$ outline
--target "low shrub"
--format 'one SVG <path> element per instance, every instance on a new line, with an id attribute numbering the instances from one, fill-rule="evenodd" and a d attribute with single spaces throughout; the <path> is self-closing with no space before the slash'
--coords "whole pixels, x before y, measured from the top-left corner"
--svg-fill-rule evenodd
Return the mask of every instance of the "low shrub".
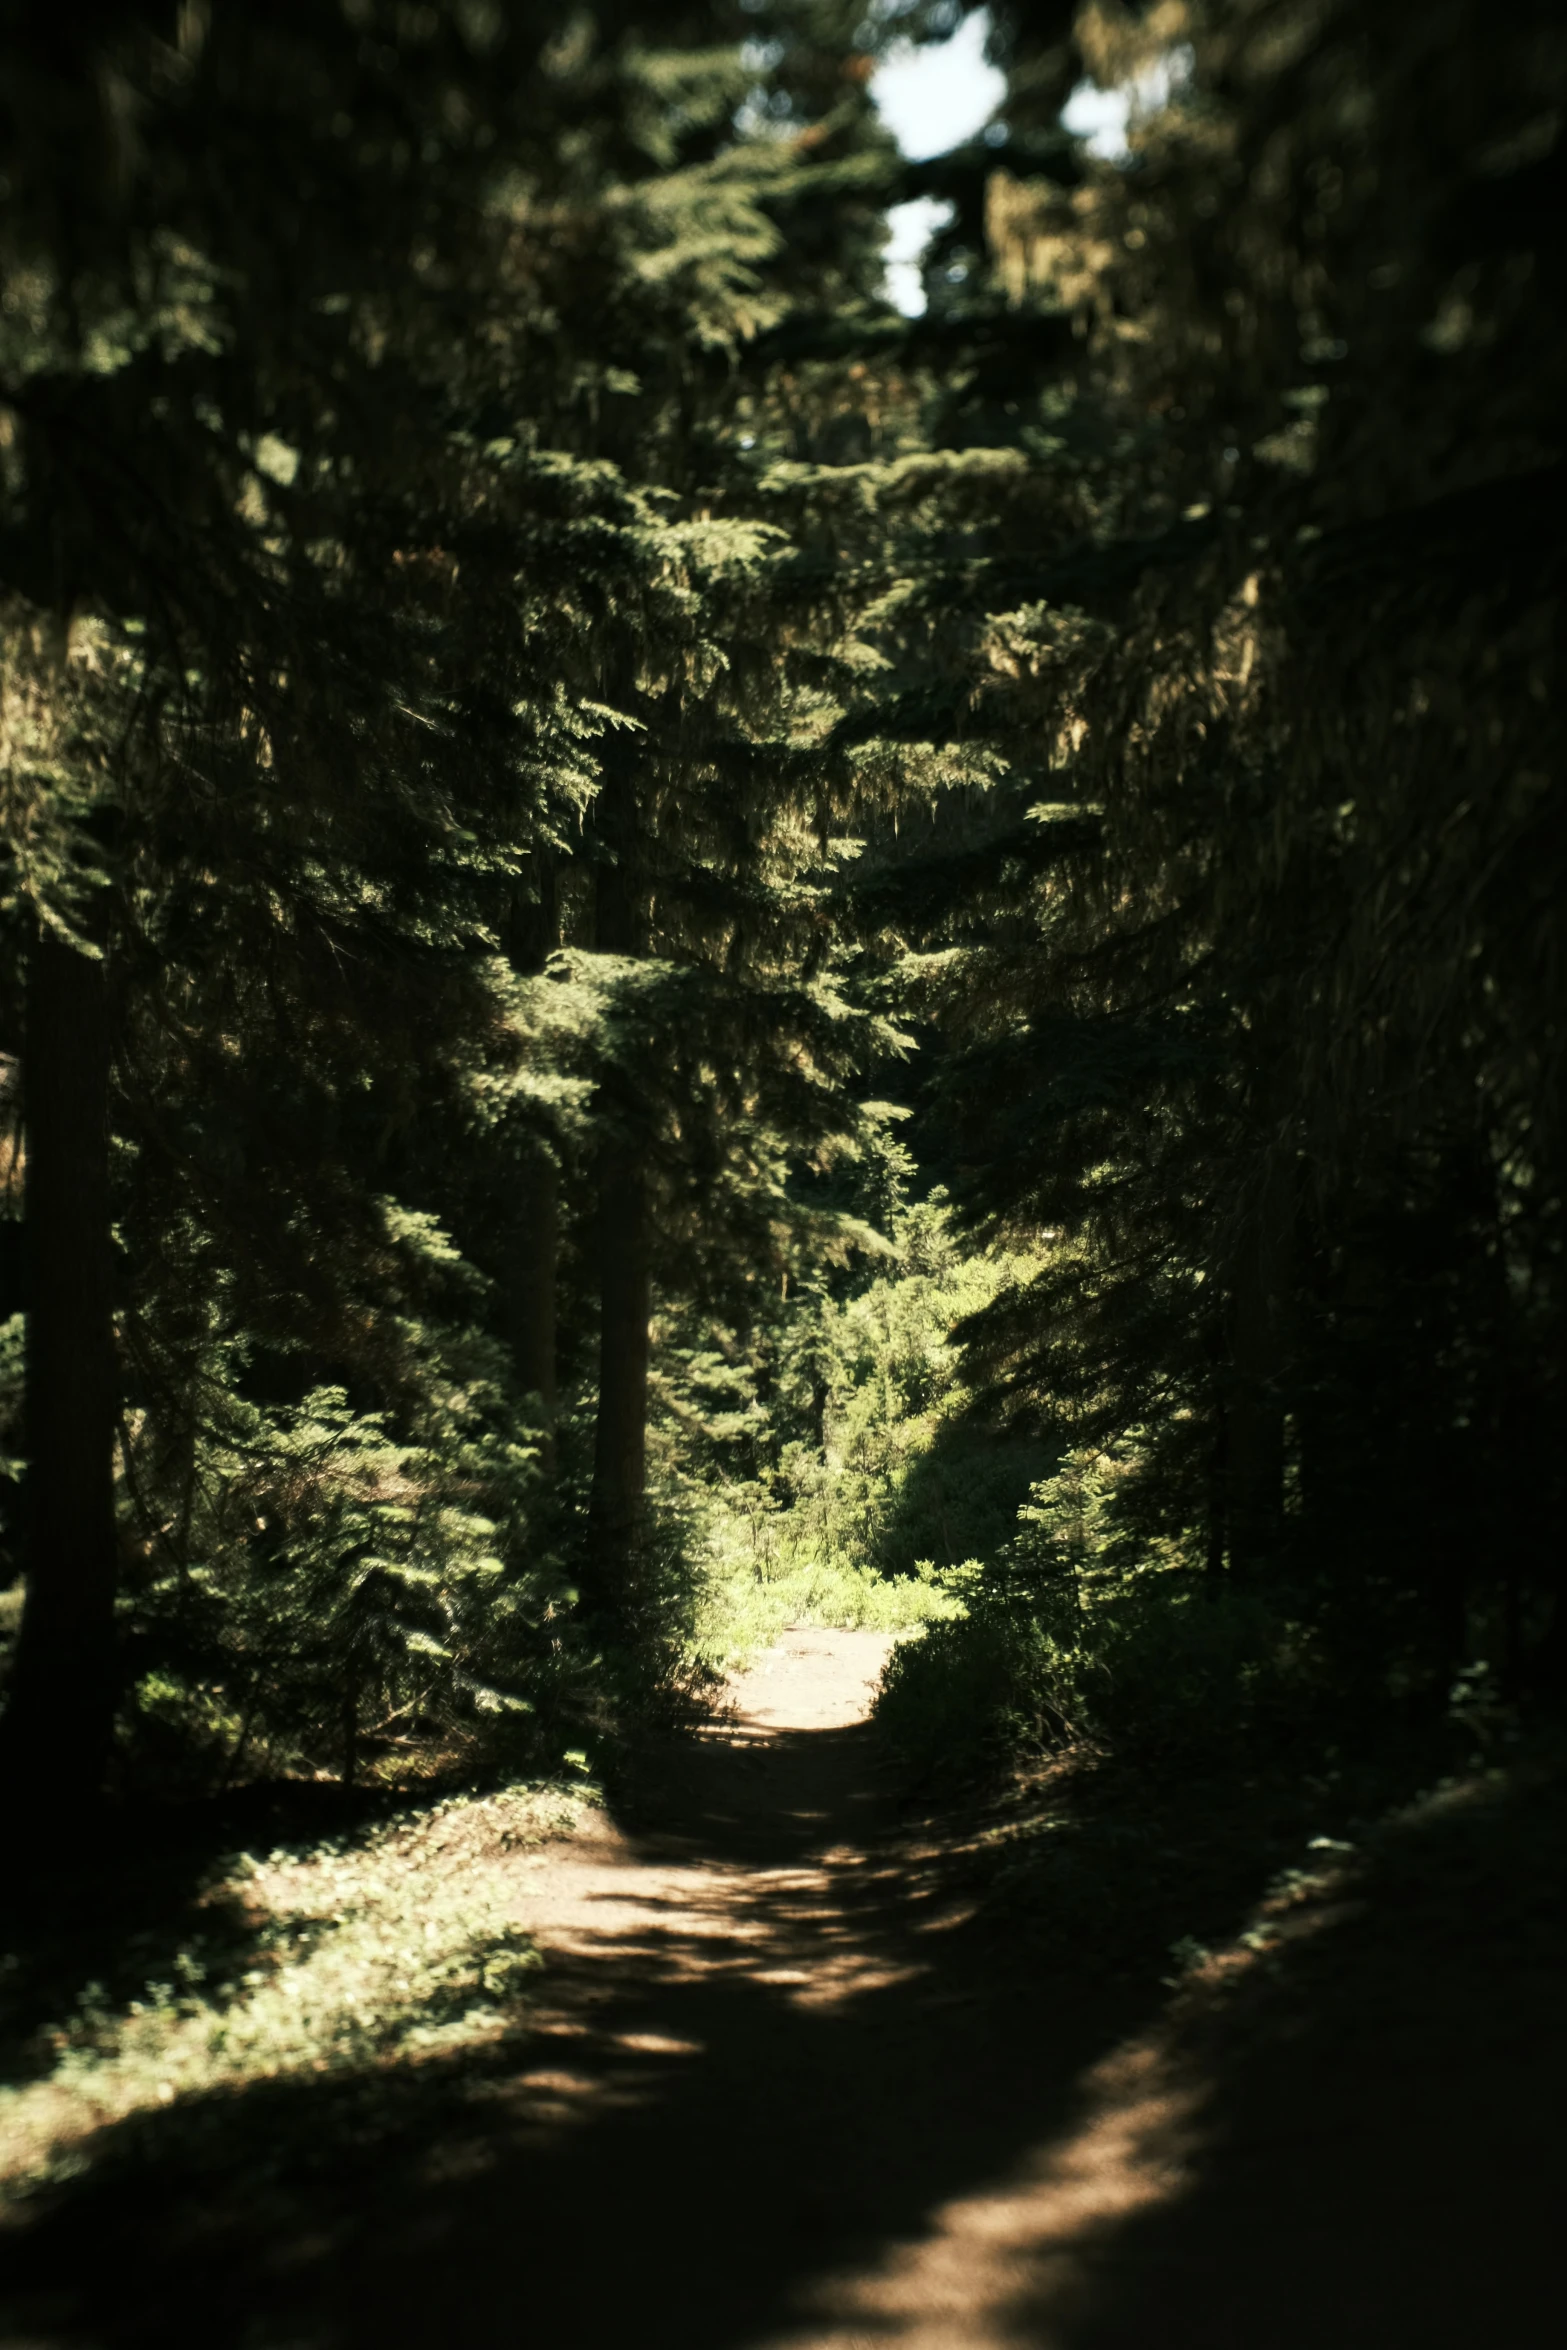
<path id="1" fill-rule="evenodd" d="M 925 1561 L 913 1577 L 886 1578 L 867 1565 L 840 1559 L 798 1559 L 767 1569 L 751 1555 L 730 1553 L 715 1557 L 697 1622 L 695 1648 L 702 1661 L 719 1672 L 773 1643 L 790 1627 L 802 1625 L 840 1629 L 867 1629 L 902 1634 L 957 1618 L 963 1611 L 961 1588 L 966 1570 L 938 1570 Z"/>
<path id="2" fill-rule="evenodd" d="M 1309 1637 L 1284 1615 L 1251 1594 L 1208 1590 L 1187 1575 L 1166 1571 L 1130 1577 L 1117 1589 L 1075 1606 L 1054 1592 L 1032 1605 L 1015 1592 L 978 1592 L 964 1617 L 931 1626 L 920 1640 L 900 1645 L 886 1667 L 876 1717 L 902 1756 L 925 1775 L 972 1780 L 1017 1760 L 1084 1742 L 1104 1743 L 1125 1756 L 1152 1762 L 1219 1755 L 1263 1736 L 1274 1745 L 1309 1726 L 1326 1701 L 1325 1678 Z"/>
<path id="3" fill-rule="evenodd" d="M 325 2073 L 359 2081 L 372 2096 L 399 2071 L 432 2058 L 479 2057 L 521 2026 L 537 1954 L 511 1914 L 516 1885 L 496 1862 L 575 1830 L 598 1799 L 583 1785 L 518 1785 L 404 1814 L 367 1832 L 262 1855 L 231 1855 L 205 1891 L 187 1939 L 171 1950 L 157 1933 L 148 1936 L 150 1973 L 114 1984 L 92 1981 L 16 2044 L 0 2021 L 0 2204 L 88 2167 L 103 2126 L 183 2106 L 195 2128 L 216 2094 Z M 69 1951 L 55 1954 L 60 1972 L 69 1973 Z"/>

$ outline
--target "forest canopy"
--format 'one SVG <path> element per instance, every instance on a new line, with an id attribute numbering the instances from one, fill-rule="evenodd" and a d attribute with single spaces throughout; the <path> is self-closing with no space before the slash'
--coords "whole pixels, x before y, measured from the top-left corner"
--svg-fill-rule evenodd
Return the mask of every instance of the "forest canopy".
<path id="1" fill-rule="evenodd" d="M 1166 1753 L 1254 1736 L 1321 1741 L 1346 1718 L 1561 1692 L 1563 1282 L 1560 235 L 1567 32 L 1543 0 L 1483 16 L 1474 0 L 1087 0 L 987 12 L 1003 97 L 976 138 L 911 162 L 878 115 L 871 84 L 892 44 L 949 38 L 950 0 L 738 0 L 564 10 L 516 0 L 107 0 L 0 14 L 0 1063 L 5 1770 L 30 1820 L 122 1793 L 321 1773 L 378 1784 L 596 1749 L 694 1699 L 728 1644 L 798 1604 L 909 1626 L 882 1698 L 889 1729 L 944 1770 L 1090 1734 Z M 937 198 L 917 317 L 887 297 L 888 211 Z M 1081 92 L 1120 93 L 1126 141 L 1112 154 L 1071 127 Z"/>

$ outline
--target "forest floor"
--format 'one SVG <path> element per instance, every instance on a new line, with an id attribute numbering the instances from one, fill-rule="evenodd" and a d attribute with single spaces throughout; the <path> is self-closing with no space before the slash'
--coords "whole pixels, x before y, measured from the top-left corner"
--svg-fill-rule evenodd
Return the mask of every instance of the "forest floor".
<path id="1" fill-rule="evenodd" d="M 1307 1835 L 1345 1812 L 1326 1789 L 1227 1817 L 1202 1789 L 1134 1788 L 1090 1769 L 1047 1775 L 1000 1807 L 930 1811 L 900 1781 L 866 1715 L 888 1640 L 875 1632 L 794 1631 L 731 1686 L 726 1712 L 642 1770 L 634 1812 L 577 1809 L 544 1844 L 472 1824 L 424 1854 L 433 1917 L 443 1869 L 482 1879 L 489 1913 L 538 1947 L 521 2025 L 486 2044 L 403 2052 L 367 2100 L 364 2076 L 304 2070 L 196 2091 L 99 2131 L 71 2175 L 17 2206 L 1 2235 L 0 2342 L 21 2350 L 143 2350 L 188 2339 L 221 2350 L 365 2350 L 517 2343 L 549 2350 L 1317 2350 L 1507 2350 L 1548 2340 L 1563 2189 L 1563 1799 L 1559 1771 L 1477 1772 L 1349 1839 Z"/>

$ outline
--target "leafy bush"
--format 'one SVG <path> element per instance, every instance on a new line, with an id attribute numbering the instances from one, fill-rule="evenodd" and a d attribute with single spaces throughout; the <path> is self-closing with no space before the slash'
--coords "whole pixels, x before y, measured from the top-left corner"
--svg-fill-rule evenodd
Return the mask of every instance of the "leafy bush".
<path id="1" fill-rule="evenodd" d="M 942 1570 L 925 1561 L 914 1577 L 885 1578 L 867 1564 L 838 1559 L 799 1562 L 769 1573 L 750 1557 L 718 1554 L 710 1571 L 695 1629 L 697 1654 L 718 1671 L 777 1640 L 786 1629 L 798 1625 L 904 1633 L 959 1617 L 963 1609 L 962 1588 L 972 1569 Z"/>
<path id="2" fill-rule="evenodd" d="M 901 1645 L 887 1663 L 876 1716 L 898 1751 L 924 1772 L 970 1779 L 1015 1760 L 1087 1740 L 1148 1761 L 1188 1760 L 1232 1750 L 1258 1736 L 1276 1740 L 1306 1726 L 1322 1705 L 1323 1682 L 1308 1638 L 1267 1603 L 1246 1593 L 1205 1593 L 1182 1576 L 1136 1577 L 1083 1612 L 1073 1632 L 1058 1615 L 1053 1625 L 1015 1595 L 980 1594 L 963 1618 L 932 1625 L 922 1639 Z"/>
<path id="3" fill-rule="evenodd" d="M 401 1777 L 416 1754 L 427 1764 L 499 1742 L 516 1760 L 530 1756 L 530 1722 L 563 1670 L 558 1621 L 570 1599 L 560 1563 L 529 1543 L 528 1510 L 537 1488 L 536 1465 L 492 1345 L 479 1333 L 458 1328 L 409 1347 L 421 1374 L 393 1411 L 358 1407 L 341 1384 L 311 1386 L 296 1402 L 259 1401 L 247 1393 L 247 1350 L 240 1341 L 212 1345 L 199 1384 L 199 1415 L 182 1459 L 155 1459 L 135 1426 L 126 1447 L 126 1514 L 136 1540 L 120 1603 L 129 1685 L 123 1725 L 128 1763 L 144 1776 L 230 1780 L 250 1771 L 328 1770 L 347 1779 Z"/>
<path id="4" fill-rule="evenodd" d="M 986 1571 L 974 1577 L 963 1616 L 935 1626 L 888 1661 L 877 1716 L 896 1746 L 921 1769 L 971 1778 L 1013 1760 L 1088 1740 L 1153 1762 L 1228 1752 L 1256 1735 L 1285 1740 L 1321 1711 L 1327 1688 L 1320 1649 L 1279 1603 L 1196 1572 L 1171 1543 L 1131 1549 L 1122 1504 L 1137 1491 L 1141 1455 L 1131 1438 L 1105 1451 L 1074 1450 L 1031 1494 L 1013 1539 Z"/>
<path id="5" fill-rule="evenodd" d="M 1015 1525 L 1018 1501 L 1049 1456 L 1036 1441 L 1010 1440 L 973 1429 L 952 1333 L 1023 1260 L 960 1255 L 944 1193 L 919 1202 L 894 1197 L 885 1254 L 850 1293 L 835 1297 L 824 1283 L 795 1297 L 778 1317 L 764 1379 L 704 1357 L 689 1349 L 682 1381 L 666 1369 L 663 1482 L 673 1487 L 698 1421 L 710 1436 L 703 1481 L 688 1477 L 689 1506 L 704 1527 L 709 1562 L 695 1632 L 699 1653 L 716 1663 L 763 1644 L 792 1622 L 904 1632 L 958 1614 L 976 1559 L 1001 1549 Z M 758 1465 L 748 1477 L 725 1471 L 723 1445 L 742 1437 Z"/>

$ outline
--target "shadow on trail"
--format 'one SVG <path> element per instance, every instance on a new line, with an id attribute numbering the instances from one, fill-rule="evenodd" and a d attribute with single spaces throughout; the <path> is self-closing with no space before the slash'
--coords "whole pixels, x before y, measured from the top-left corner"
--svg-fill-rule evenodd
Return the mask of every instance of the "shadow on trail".
<path id="1" fill-rule="evenodd" d="M 727 2350 L 787 2323 L 804 2282 L 920 2229 L 931 2206 L 1007 2167 L 1023 2144 L 1069 2112 L 1077 2072 L 1135 2012 L 1126 1994 L 1082 1999 L 1068 2021 L 997 1971 L 994 1943 L 956 1913 L 936 1853 L 895 1829 L 871 1731 L 862 1726 L 698 1742 L 639 1808 L 638 1856 L 676 1871 L 680 1888 L 669 1901 L 624 1899 L 590 1959 L 552 1966 L 532 2031 L 482 2060 L 438 2061 L 360 2077 L 280 2080 L 192 2099 L 98 2133 L 88 2174 L 45 2199 L 5 2248 L 5 2311 L 14 2339 L 122 2349 L 182 2339 L 260 2348 L 489 2340 Z"/>
<path id="2" fill-rule="evenodd" d="M 1175 2095 L 1150 2098 L 1141 2156 L 1149 2171 L 1184 2137 L 1177 2191 L 1151 2195 L 1088 2253 L 1075 2323 L 1057 2330 L 1062 2298 L 1044 2260 L 998 2315 L 994 2340 L 1084 2350 L 1242 2350 L 1475 2350 L 1533 2350 L 1559 2332 L 1560 2243 L 1567 2184 L 1561 2117 L 1567 2102 L 1567 1779 L 1559 1753 L 1550 1761 L 1454 1783 L 1376 1828 L 1340 1880 L 1300 1906 L 1294 1932 L 1257 1964 L 1217 1969 L 1177 2001 L 1158 2037 L 1152 2071 Z"/>
<path id="3" fill-rule="evenodd" d="M 338 2077 L 267 2082 L 186 2102 L 99 2133 L 90 2172 L 40 2205 L 6 2245 L 3 2340 L 53 2350 L 136 2350 L 187 2339 L 225 2350 L 379 2350 L 474 2341 L 572 2350 L 738 2350 L 783 2341 L 906 2350 L 1157 2350 L 1376 2342 L 1387 2350 L 1475 2337 L 1398 2323 L 1396 2276 L 1378 2298 L 1380 2332 L 1341 2322 L 1362 2273 L 1364 2227 L 1347 2268 L 1331 2241 L 1338 2203 L 1317 2193 L 1318 2156 L 1246 2157 L 1259 2115 L 1304 2114 L 1336 2163 L 1345 2124 L 1251 2041 L 1197 2032 L 1181 2061 L 1205 2082 L 1195 2106 L 1146 2073 L 1087 2077 L 1163 2003 L 1148 1969 L 1049 1965 L 965 1910 L 941 1836 L 899 1817 L 872 1731 L 862 1726 L 705 1738 L 672 1758 L 637 1810 L 634 1880 L 584 1900 L 591 1952 L 554 1961 L 527 2029 L 487 2054 Z M 1422 2021 L 1427 2058 L 1474 1994 L 1461 1967 Z M 1299 1999 L 1315 2014 L 1338 1928 L 1327 1926 L 1305 1963 Z M 1228 1904 L 1237 1916 L 1258 1886 L 1238 1858 Z M 1319 2263 L 1311 2291 L 1298 2290 L 1301 2263 Z M 1490 2343 L 1524 2342 L 1502 2318 Z"/>

